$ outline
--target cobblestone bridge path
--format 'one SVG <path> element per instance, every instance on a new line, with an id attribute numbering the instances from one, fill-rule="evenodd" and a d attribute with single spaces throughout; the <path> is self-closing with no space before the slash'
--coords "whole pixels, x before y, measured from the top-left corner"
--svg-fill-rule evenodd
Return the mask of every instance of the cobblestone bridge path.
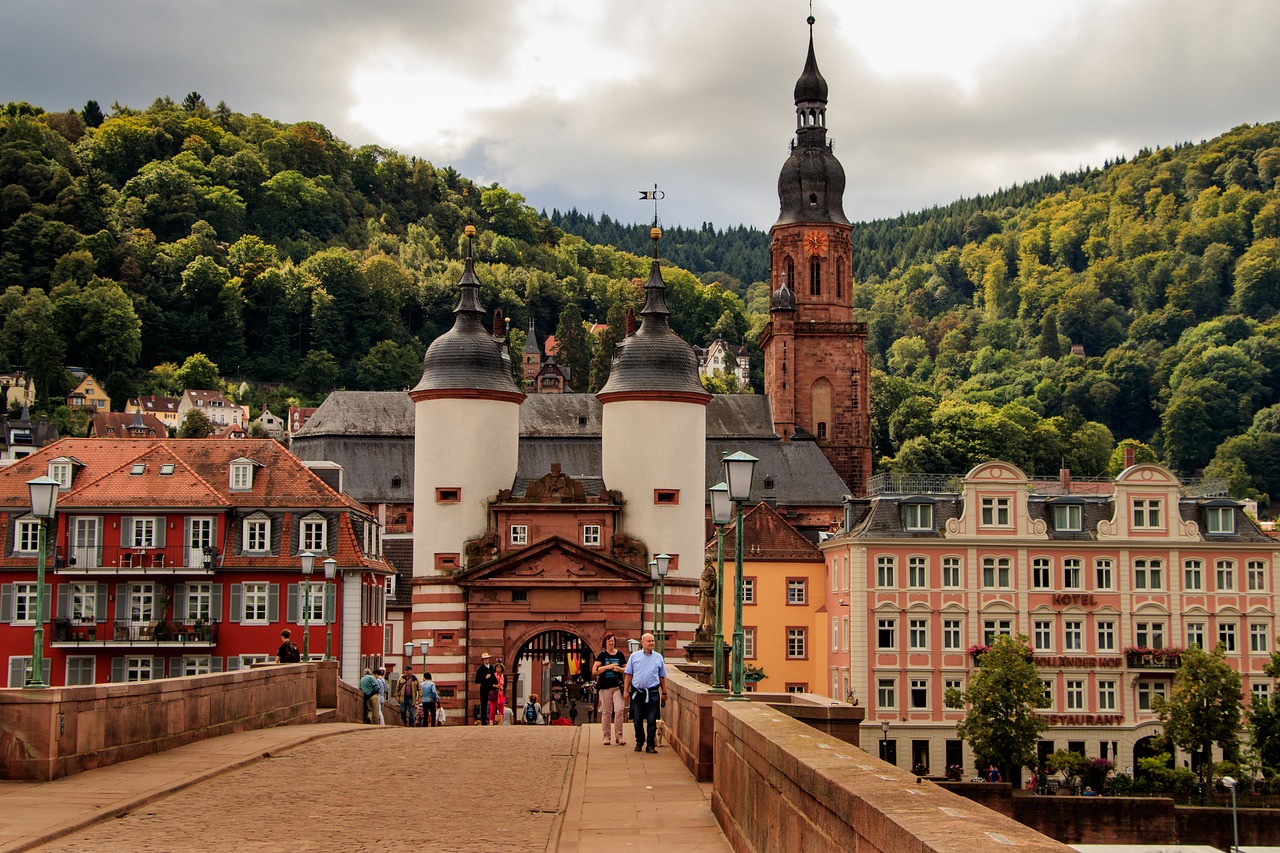
<path id="1" fill-rule="evenodd" d="M 46 851 L 271 851 L 387 851 L 547 851 L 555 841 L 558 816 L 568 789 L 577 727 L 516 727 L 370 728 L 309 742 L 200 783 L 127 814 L 37 848 Z"/>

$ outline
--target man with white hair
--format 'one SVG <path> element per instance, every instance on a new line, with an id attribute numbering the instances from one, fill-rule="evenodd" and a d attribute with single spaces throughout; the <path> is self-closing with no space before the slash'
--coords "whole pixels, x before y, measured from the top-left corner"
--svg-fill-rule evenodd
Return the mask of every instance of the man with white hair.
<path id="1" fill-rule="evenodd" d="M 656 732 L 659 713 L 667 698 L 665 662 L 662 655 L 655 651 L 655 639 L 652 633 L 644 633 L 641 639 L 641 648 L 630 655 L 625 668 L 624 694 L 630 698 L 631 712 L 634 724 L 635 742 L 634 751 L 639 752 L 642 748 L 648 753 L 656 753 Z"/>

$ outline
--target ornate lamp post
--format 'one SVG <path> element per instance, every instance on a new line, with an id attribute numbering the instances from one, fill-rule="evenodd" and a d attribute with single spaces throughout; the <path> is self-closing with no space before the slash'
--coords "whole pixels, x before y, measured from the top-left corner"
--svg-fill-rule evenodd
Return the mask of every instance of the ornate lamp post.
<path id="1" fill-rule="evenodd" d="M 659 589 L 658 599 L 659 605 L 658 648 L 659 654 L 665 654 L 665 578 L 669 570 L 670 556 L 662 552 L 655 557 Z"/>
<path id="2" fill-rule="evenodd" d="M 411 666 L 411 656 L 414 650 L 414 642 L 406 642 L 403 644 L 404 658 L 404 666 Z"/>
<path id="3" fill-rule="evenodd" d="M 728 699 L 738 701 L 747 701 L 743 695 L 743 658 L 745 641 L 742 624 L 744 543 L 743 524 L 743 503 L 750 499 L 754 466 L 759 460 L 743 452 L 739 451 L 723 459 L 725 475 L 729 496 L 735 505 L 735 562 L 734 629 L 732 641 L 732 694 Z"/>
<path id="4" fill-rule="evenodd" d="M 331 650 L 332 638 L 332 626 L 335 614 L 331 610 L 336 607 L 336 597 L 333 593 L 332 584 L 337 574 L 337 560 L 330 557 L 323 561 L 323 568 L 326 581 L 326 602 L 325 606 L 326 632 L 325 660 L 332 660 Z"/>
<path id="5" fill-rule="evenodd" d="M 882 734 L 880 758 L 886 761 L 888 760 L 888 752 L 887 748 L 888 740 L 888 735 L 890 724 L 887 720 L 881 721 Z"/>
<path id="6" fill-rule="evenodd" d="M 314 568 L 314 563 L 317 555 L 308 551 L 300 554 L 301 569 L 304 580 L 303 589 L 303 620 L 304 626 L 302 659 L 305 661 L 309 659 L 309 620 L 311 607 L 309 597 L 310 592 L 309 585 L 309 580 Z"/>
<path id="7" fill-rule="evenodd" d="M 726 693 L 723 652 L 723 619 L 724 545 L 723 541 L 724 527 L 732 518 L 733 510 L 727 484 L 722 482 L 709 489 L 709 494 L 712 520 L 716 527 L 717 549 L 717 572 L 716 579 L 714 648 L 712 693 Z"/>
<path id="8" fill-rule="evenodd" d="M 60 484 L 58 480 L 45 476 L 28 481 L 32 515 L 38 518 L 37 565 L 35 621 L 31 675 L 24 686 L 28 688 L 43 689 L 48 687 L 43 672 L 44 618 L 44 586 L 46 555 L 46 527 L 49 520 L 55 518 L 58 491 Z"/>
<path id="9" fill-rule="evenodd" d="M 430 647 L 430 640 L 423 639 L 418 642 L 423 659 L 422 665 L 423 669 L 423 678 L 425 679 L 428 652 Z"/>

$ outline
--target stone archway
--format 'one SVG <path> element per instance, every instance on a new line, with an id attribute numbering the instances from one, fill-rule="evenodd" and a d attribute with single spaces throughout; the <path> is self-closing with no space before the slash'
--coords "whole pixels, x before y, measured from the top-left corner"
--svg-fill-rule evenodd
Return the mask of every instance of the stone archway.
<path id="1" fill-rule="evenodd" d="M 512 659 L 509 702 L 516 713 L 521 713 L 528 693 L 537 692 L 545 709 L 554 698 L 558 708 L 568 702 L 580 701 L 581 695 L 573 686 L 578 676 L 584 681 L 589 681 L 595 650 L 577 626 L 558 625 L 543 625 L 519 641 Z M 516 683 L 515 674 L 527 672 L 532 674 L 532 683 L 525 685 L 524 696 L 515 695 Z"/>
<path id="2" fill-rule="evenodd" d="M 1155 757 L 1160 751 L 1156 745 L 1156 735 L 1149 735 L 1136 741 L 1133 750 L 1133 765 L 1135 778 L 1141 773 L 1139 759 Z M 1174 759 L 1171 754 L 1167 763 L 1170 768 L 1174 768 Z"/>

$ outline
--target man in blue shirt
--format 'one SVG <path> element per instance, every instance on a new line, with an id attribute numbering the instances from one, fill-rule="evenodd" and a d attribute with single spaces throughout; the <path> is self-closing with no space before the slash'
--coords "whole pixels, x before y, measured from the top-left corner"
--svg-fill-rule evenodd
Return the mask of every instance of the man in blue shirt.
<path id="1" fill-rule="evenodd" d="M 662 655 L 655 651 L 655 639 L 652 633 L 645 633 L 641 639 L 642 648 L 631 654 L 625 667 L 624 694 L 630 698 L 631 713 L 634 724 L 636 753 L 644 748 L 647 753 L 656 753 L 656 724 L 660 709 L 667 699 L 665 662 Z"/>

